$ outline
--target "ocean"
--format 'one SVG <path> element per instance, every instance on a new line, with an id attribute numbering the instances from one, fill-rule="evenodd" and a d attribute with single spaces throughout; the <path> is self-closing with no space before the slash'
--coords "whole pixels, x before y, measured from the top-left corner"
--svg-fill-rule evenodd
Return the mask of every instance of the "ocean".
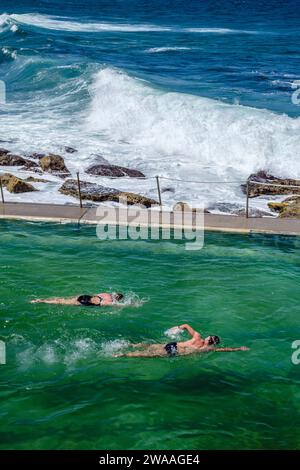
<path id="1" fill-rule="evenodd" d="M 300 145 L 300 124 L 298 99 L 291 99 L 298 86 L 293 83 L 300 77 L 300 15 L 298 2 L 221 0 L 217 1 L 113 1 L 17 1 L 13 3 L 0 0 L 0 79 L 6 83 L 6 103 L 0 106 L 0 138 L 2 146 L 16 152 L 53 152 L 63 155 L 73 175 L 79 170 L 83 180 L 96 181 L 83 172 L 100 155 L 111 163 L 139 169 L 148 177 L 158 175 L 181 180 L 165 183 L 163 201 L 168 207 L 177 201 L 184 201 L 194 205 L 217 206 L 219 202 L 245 204 L 240 185 L 251 173 L 263 169 L 278 176 L 300 177 L 299 149 Z M 7 194 L 7 199 L 16 201 L 71 202 L 76 200 L 58 193 L 60 181 L 53 178 L 51 184 L 39 186 L 40 192 L 12 196 Z M 134 181 L 119 181 L 116 187 L 155 196 L 156 192 L 153 180 L 139 184 Z M 209 181 L 231 181 L 237 184 L 198 184 Z M 79 151 L 71 155 L 64 153 L 65 146 L 74 147 Z M 257 206 L 267 207 L 264 202 L 256 201 Z M 109 180 L 101 179 L 102 183 L 111 184 Z"/>

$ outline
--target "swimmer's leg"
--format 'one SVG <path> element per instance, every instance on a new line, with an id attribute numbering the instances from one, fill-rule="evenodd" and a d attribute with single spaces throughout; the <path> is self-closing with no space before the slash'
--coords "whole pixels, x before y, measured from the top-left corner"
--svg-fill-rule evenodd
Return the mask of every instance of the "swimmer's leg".
<path id="1" fill-rule="evenodd" d="M 154 345 L 156 344 L 148 346 L 146 349 L 116 355 L 113 357 L 162 357 L 167 356 L 167 353 L 163 345 Z"/>

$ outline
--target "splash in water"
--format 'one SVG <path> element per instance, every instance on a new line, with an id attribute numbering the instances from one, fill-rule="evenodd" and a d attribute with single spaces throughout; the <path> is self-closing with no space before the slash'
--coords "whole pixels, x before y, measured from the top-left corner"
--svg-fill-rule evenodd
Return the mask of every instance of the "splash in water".
<path id="1" fill-rule="evenodd" d="M 176 326 L 177 327 L 173 327 L 167 330 L 166 330 L 164 334 L 169 337 L 173 339 L 180 337 L 180 336 L 184 331 L 184 330 Z"/>

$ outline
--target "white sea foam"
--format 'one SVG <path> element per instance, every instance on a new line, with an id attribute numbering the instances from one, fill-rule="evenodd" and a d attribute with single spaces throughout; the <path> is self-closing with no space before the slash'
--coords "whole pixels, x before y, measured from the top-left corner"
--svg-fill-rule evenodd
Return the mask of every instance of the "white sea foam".
<path id="1" fill-rule="evenodd" d="M 38 94 L 29 109 L 27 100 L 22 113 L 20 102 L 15 105 L 9 103 L 12 111 L 2 123 L 0 138 L 18 138 L 17 142 L 8 146 L 13 152 L 30 151 L 61 152 L 61 146 L 66 145 L 77 148 L 78 153 L 65 155 L 67 165 L 75 177 L 77 169 L 81 171 L 82 178 L 99 183 L 99 178 L 85 175 L 84 171 L 95 159 L 91 154 L 99 153 L 112 163 L 139 169 L 152 178 L 156 174 L 185 181 L 162 180 L 163 202 L 169 207 L 180 199 L 198 207 L 200 201 L 206 206 L 212 206 L 218 201 L 244 204 L 245 198 L 241 191 L 239 182 L 245 181 L 250 174 L 260 169 L 265 169 L 279 176 L 300 177 L 300 162 L 298 156 L 300 145 L 300 119 L 239 105 L 226 104 L 220 101 L 182 93 L 167 92 L 153 87 L 146 81 L 135 78 L 115 69 L 105 68 L 95 74 L 89 95 L 84 91 L 84 107 L 81 102 L 85 77 L 80 77 L 60 83 L 59 90 L 62 94 Z M 61 181 L 53 177 L 51 182 L 46 184 L 40 183 L 37 192 L 12 195 L 5 190 L 6 200 L 46 202 L 77 202 L 74 198 L 58 193 Z M 156 186 L 153 180 L 144 181 L 121 179 L 114 181 L 102 177 L 101 184 L 148 195 L 157 199 Z M 194 184 L 189 181 L 237 181 L 237 184 Z M 250 205 L 266 209 L 266 203 L 255 199 Z M 18 56 L 15 67 L 21 67 L 23 58 Z M 29 176 L 16 168 L 17 174 Z M 78 111 L 74 112 L 74 106 L 78 106 Z M 71 120 L 69 106 L 72 111 Z"/>
<path id="2" fill-rule="evenodd" d="M 84 32 L 107 32 L 111 31 L 122 32 L 135 32 L 158 31 L 170 31 L 172 28 L 147 24 L 129 24 L 125 23 L 83 22 L 74 21 L 67 18 L 37 14 L 31 14 L 14 14 L 10 15 L 10 18 L 20 23 L 26 24 L 42 28 L 53 30 Z"/>
<path id="3" fill-rule="evenodd" d="M 188 47 L 154 47 L 146 50 L 146 52 L 151 53 L 159 53 L 177 51 L 184 51 L 192 49 Z"/>
<path id="4" fill-rule="evenodd" d="M 16 59 L 17 57 L 17 52 L 14 50 L 12 50 L 6 47 L 2 47 L 2 49 L 1 50 L 4 55 L 8 56 L 13 59 Z"/>
<path id="5" fill-rule="evenodd" d="M 258 34 L 258 32 L 257 31 L 245 30 L 239 30 L 227 28 L 210 28 L 200 27 L 198 28 L 185 28 L 185 32 L 211 34 L 209 33 L 216 34 Z"/>
<path id="6" fill-rule="evenodd" d="M 9 19 L 10 19 L 10 15 L 9 15 L 5 13 L 1 14 L 0 15 L 0 32 L 7 27 Z"/>
<path id="7" fill-rule="evenodd" d="M 171 31 L 179 33 L 225 34 L 256 34 L 256 31 L 239 30 L 227 28 L 221 28 L 195 27 L 191 28 L 185 27 L 177 27 L 149 24 L 110 23 L 104 22 L 80 22 L 67 17 L 44 15 L 36 13 L 26 13 L 22 14 L 4 14 L 0 15 L 0 24 L 6 24 L 11 21 L 34 26 L 46 29 L 59 31 L 82 32 L 156 32 Z"/>
<path id="8" fill-rule="evenodd" d="M 47 341 L 40 345 L 35 345 L 29 340 L 21 336 L 13 335 L 16 337 L 11 337 L 10 343 L 13 347 L 15 351 L 16 361 L 21 369 L 27 369 L 37 364 L 53 365 L 56 364 L 64 364 L 68 367 L 84 359 L 93 358 L 99 349 L 97 342 L 93 339 L 88 337 L 80 337 L 75 339 L 65 336 L 65 337 L 54 340 Z"/>
<path id="9" fill-rule="evenodd" d="M 117 353 L 121 352 L 129 346 L 129 342 L 124 340 L 119 339 L 117 340 L 107 341 L 102 344 L 100 354 L 104 356 L 110 357 L 116 354 Z"/>
<path id="10" fill-rule="evenodd" d="M 176 339 L 180 337 L 180 336 L 184 331 L 184 330 L 178 327 L 172 327 L 164 332 L 165 335 L 173 339 Z"/>
<path id="11" fill-rule="evenodd" d="M 214 179 L 229 179 L 244 178 L 257 169 L 264 168 L 279 174 L 292 173 L 300 177 L 300 165 L 298 157 L 298 151 L 300 144 L 300 120 L 262 110 L 236 105 L 231 105 L 211 99 L 179 93 L 167 93 L 153 88 L 144 81 L 136 79 L 112 69 L 105 69 L 97 73 L 91 90 L 92 103 L 87 122 L 89 129 L 108 136 L 115 142 L 122 141 L 133 146 L 148 163 L 157 159 L 159 173 L 169 176 L 175 176 L 190 179 L 205 179 L 201 169 L 202 165 L 214 166 Z M 171 168 L 169 157 L 174 158 Z"/>
<path id="12" fill-rule="evenodd" d="M 138 295 L 133 292 L 127 292 L 125 295 L 124 299 L 121 303 L 121 305 L 127 306 L 138 307 L 142 306 L 142 305 L 148 301 L 148 300 L 144 298 L 140 298 Z"/>

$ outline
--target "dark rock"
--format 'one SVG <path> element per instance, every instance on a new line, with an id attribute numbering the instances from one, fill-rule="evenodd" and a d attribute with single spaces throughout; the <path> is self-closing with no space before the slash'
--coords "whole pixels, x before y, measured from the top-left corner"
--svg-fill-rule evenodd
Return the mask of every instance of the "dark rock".
<path id="1" fill-rule="evenodd" d="M 8 173 L 1 175 L 1 179 L 2 185 L 6 187 L 7 190 L 11 193 L 20 193 L 38 191 L 32 185 L 25 181 L 15 176 Z"/>
<path id="2" fill-rule="evenodd" d="M 57 176 L 64 177 L 70 176 L 70 173 L 65 164 L 64 160 L 61 156 L 57 155 L 50 154 L 41 158 L 39 162 L 41 167 L 43 171 L 51 173 Z"/>
<path id="3" fill-rule="evenodd" d="M 28 177 L 24 180 L 27 182 L 46 183 L 50 182 L 51 181 L 42 178 L 38 178 L 30 176 L 31 177 Z"/>
<path id="4" fill-rule="evenodd" d="M 86 171 L 86 173 L 92 175 L 96 176 L 117 177 L 124 177 L 126 176 L 135 178 L 140 177 L 145 177 L 145 175 L 141 172 L 137 170 L 114 165 L 96 164 L 98 165 L 93 165 L 89 167 Z"/>
<path id="5" fill-rule="evenodd" d="M 161 193 L 169 192 L 171 193 L 175 193 L 175 188 L 173 187 L 162 187 L 161 189 Z"/>
<path id="6" fill-rule="evenodd" d="M 82 199 L 87 199 L 98 202 L 106 200 L 112 195 L 115 195 L 119 193 L 119 191 L 115 189 L 111 188 L 107 188 L 90 182 L 81 181 L 80 186 Z M 59 190 L 61 193 L 79 198 L 78 185 L 77 180 L 68 179 L 64 183 Z"/>
<path id="7" fill-rule="evenodd" d="M 246 212 L 245 205 L 243 205 L 236 203 L 226 203 L 228 202 L 223 203 L 217 202 L 217 203 L 213 205 L 208 207 L 207 209 L 210 213 L 213 212 L 221 212 L 221 213 L 234 215 L 241 216 L 245 216 Z M 257 217 L 270 216 L 270 213 L 266 211 L 261 210 L 261 209 L 249 207 L 249 209 L 248 213 L 250 217 Z"/>
<path id="8" fill-rule="evenodd" d="M 0 156 L 5 155 L 9 153 L 10 153 L 9 150 L 2 148 L 0 148 Z"/>
<path id="9" fill-rule="evenodd" d="M 20 139 L 0 139 L 0 143 L 14 143 L 18 141 Z"/>
<path id="10" fill-rule="evenodd" d="M 276 177 L 267 173 L 264 171 L 260 171 L 256 173 L 249 176 L 249 197 L 255 197 L 267 195 L 273 195 L 296 194 L 300 194 L 300 180 Z M 240 186 L 246 195 L 246 184 Z M 266 183 L 262 185 L 256 184 L 253 182 Z M 275 186 L 271 186 L 271 184 L 281 185 L 284 187 Z M 289 185 L 295 186 L 299 186 L 299 189 L 294 187 L 289 187 Z M 270 185 L 267 184 L 270 183 Z"/>
<path id="11" fill-rule="evenodd" d="M 42 173 L 42 172 L 39 166 L 36 162 L 28 160 L 24 166 L 23 165 L 22 170 L 35 172 L 38 173 Z"/>
<path id="12" fill-rule="evenodd" d="M 121 202 L 126 199 L 128 205 L 140 205 L 144 206 L 148 208 L 152 206 L 153 205 L 158 205 L 158 202 L 152 199 L 145 196 L 139 195 L 134 193 L 126 192 L 119 192 L 119 193 L 113 200 L 116 202 Z"/>
<path id="13" fill-rule="evenodd" d="M 26 160 L 22 157 L 17 155 L 11 154 L 6 152 L 6 149 L 5 152 L 6 153 L 0 153 L 0 166 L 20 166 L 26 164 Z"/>
<path id="14" fill-rule="evenodd" d="M 102 186 L 89 182 L 80 181 L 82 199 L 97 202 L 109 201 L 120 202 L 120 198 L 122 199 L 127 198 L 127 202 L 131 205 L 136 204 L 141 204 L 147 207 L 157 204 L 155 200 L 139 195 L 132 193 L 125 192 L 112 188 Z M 61 188 L 58 190 L 63 194 L 64 194 L 79 198 L 78 185 L 76 180 L 69 179 L 65 181 Z"/>
<path id="15" fill-rule="evenodd" d="M 7 190 L 12 193 L 20 193 L 38 191 L 32 185 L 19 178 L 15 176 L 9 180 L 9 181 L 6 187 Z"/>
<path id="16" fill-rule="evenodd" d="M 66 153 L 72 154 L 77 152 L 77 149 L 73 148 L 74 147 L 65 146 L 64 149 Z"/>
<path id="17" fill-rule="evenodd" d="M 280 218 L 300 218 L 300 196 L 293 196 L 288 198 L 281 202 L 269 202 L 268 205 L 271 210 L 278 213 Z"/>

